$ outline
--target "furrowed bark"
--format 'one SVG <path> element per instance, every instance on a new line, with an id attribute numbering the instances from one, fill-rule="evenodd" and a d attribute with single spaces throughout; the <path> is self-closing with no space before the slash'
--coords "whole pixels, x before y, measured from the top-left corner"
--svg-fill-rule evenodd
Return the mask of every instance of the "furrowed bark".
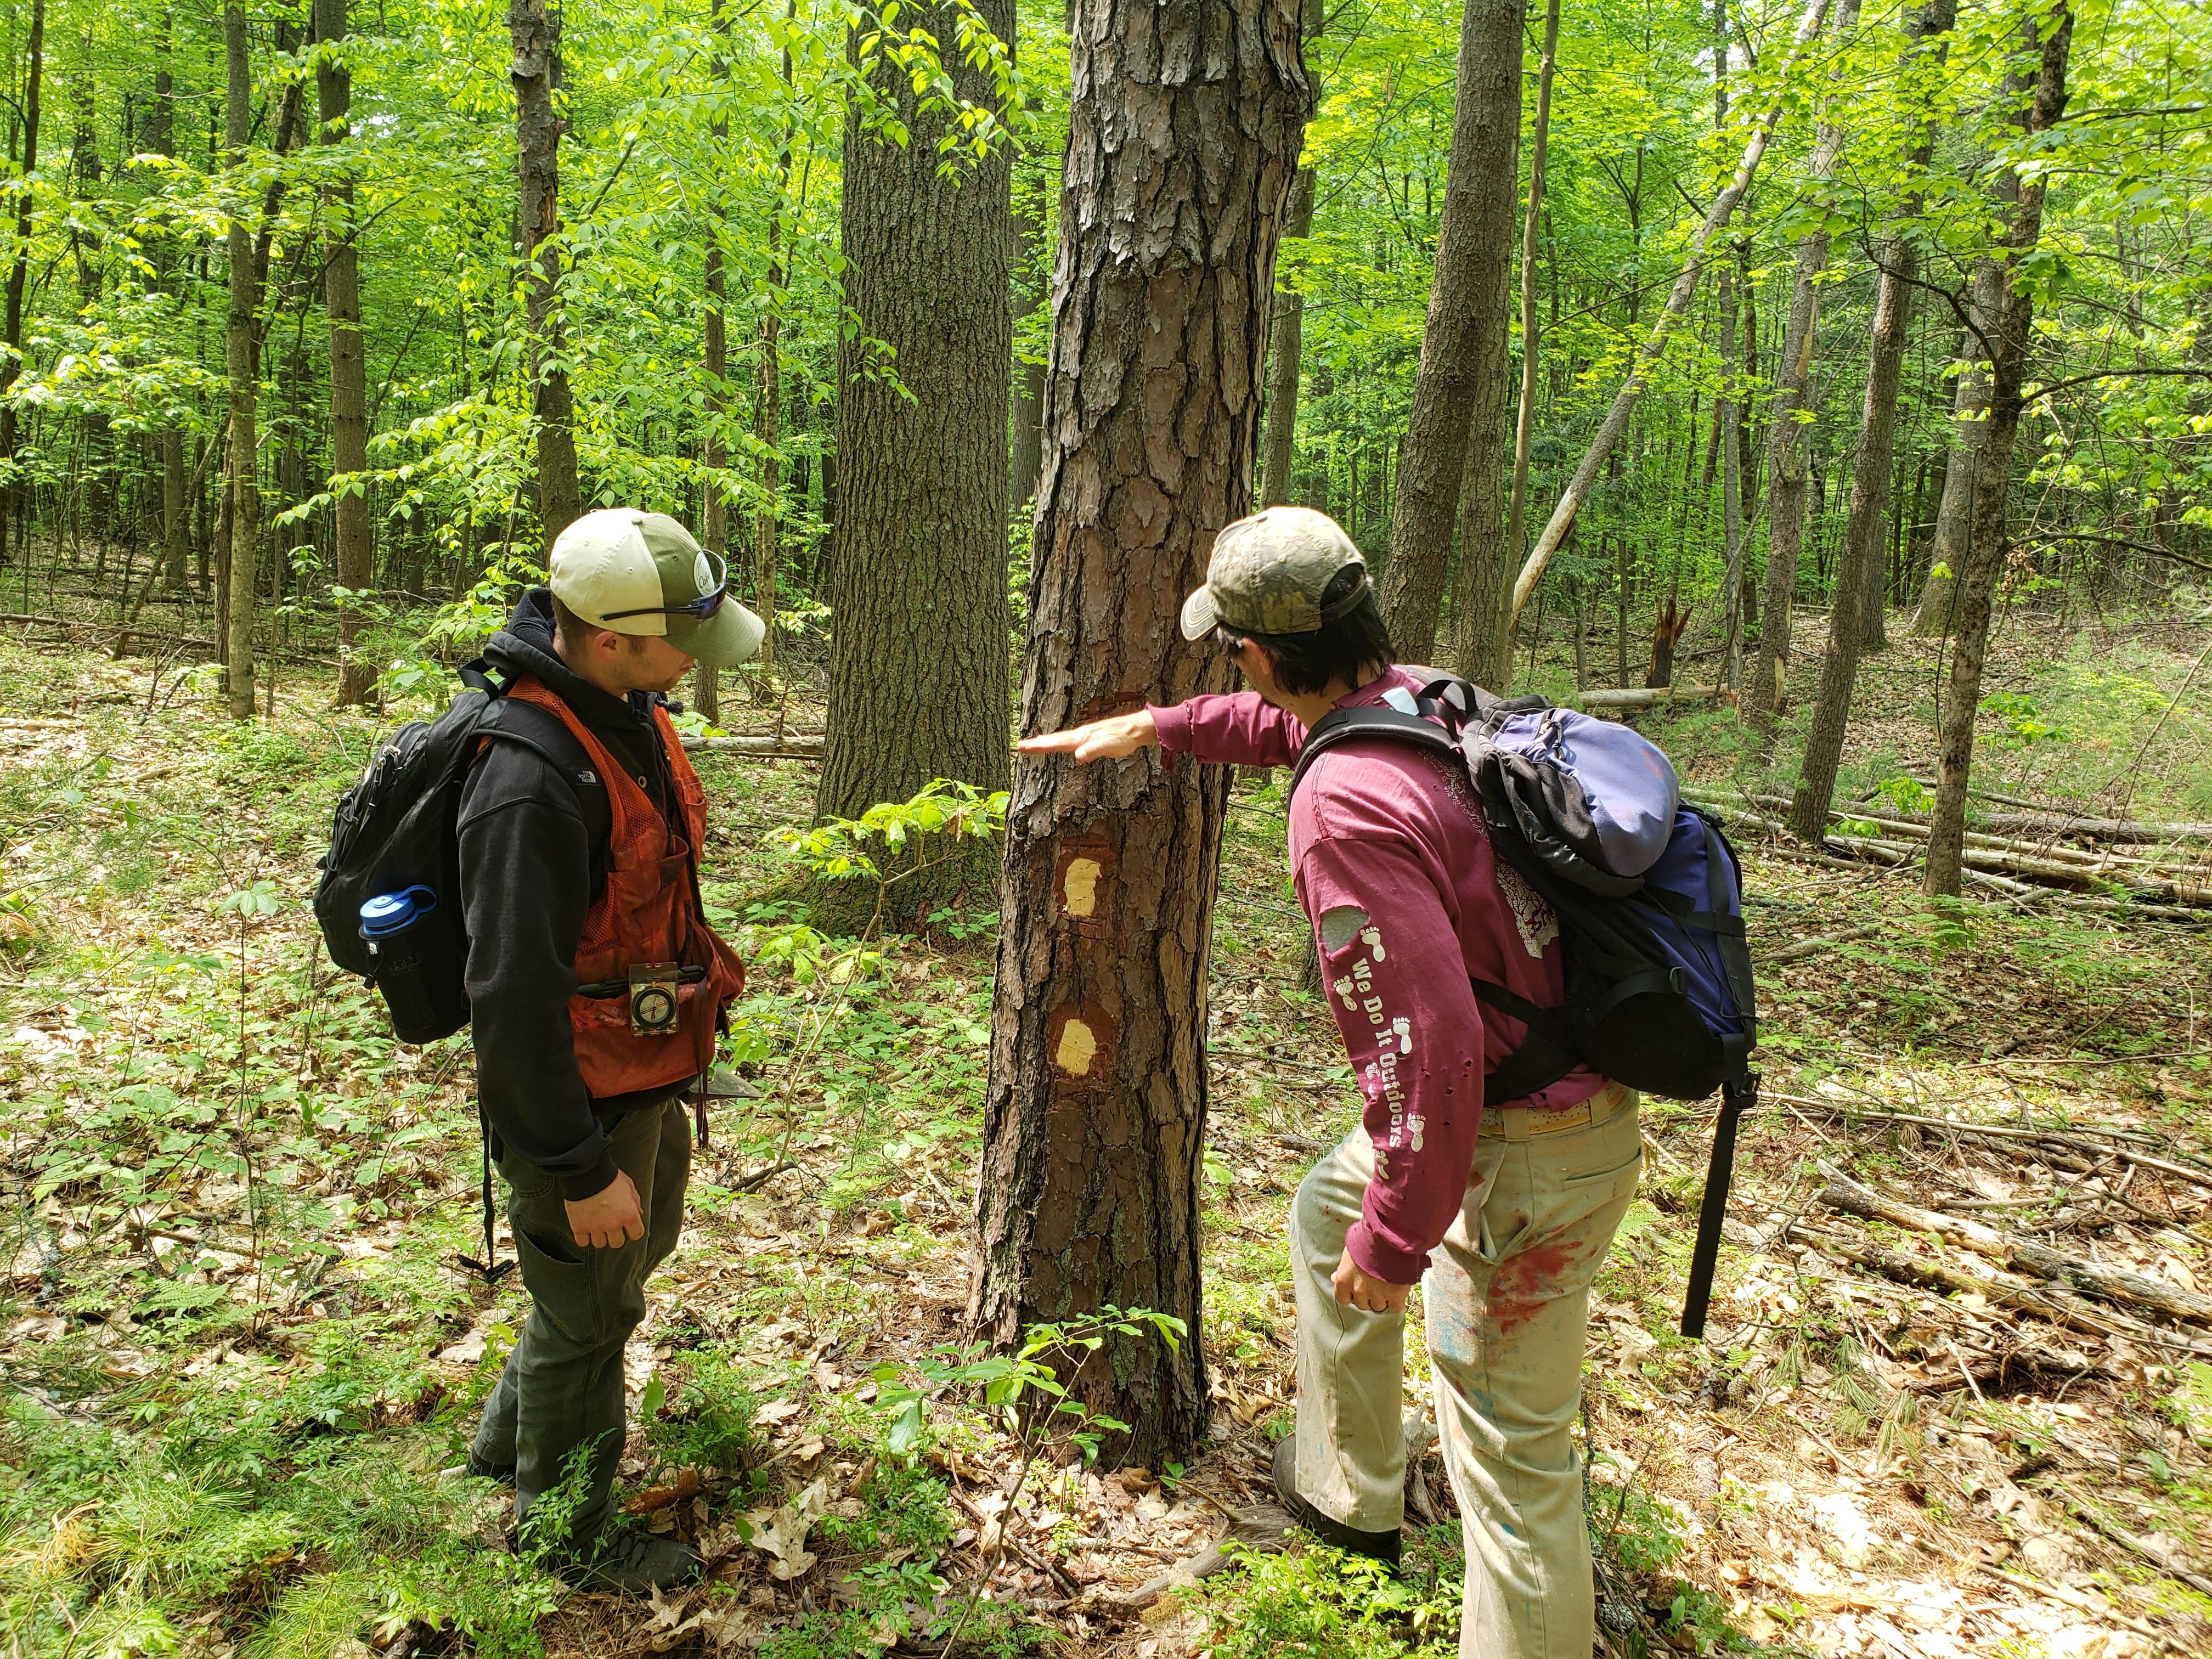
<path id="1" fill-rule="evenodd" d="M 1229 688 L 1232 666 L 1210 642 L 1185 643 L 1176 625 L 1182 597 L 1202 580 L 1214 532 L 1250 510 L 1273 260 L 1309 106 L 1295 0 L 1163 9 L 1141 0 L 1078 0 L 1073 32 L 1073 105 L 1066 164 L 1021 728 L 1042 732 L 1119 709 Z M 1227 804 L 1227 769 L 1165 766 L 1151 751 L 1121 763 L 1079 767 L 1054 756 L 1020 761 L 1009 808 L 979 1218 L 982 1261 L 971 1309 L 984 1332 L 1005 1342 L 1032 1322 L 1066 1319 L 1107 1304 L 1173 1314 L 1189 1328 L 1179 1354 L 1149 1339 L 1113 1340 L 1073 1377 L 1075 1395 L 1132 1426 L 1105 1443 L 1109 1462 L 1157 1466 L 1201 1442 L 1208 1410 L 1200 1318 L 1200 1200 L 1206 1098 L 1206 967 L 1218 854 Z"/>
<path id="2" fill-rule="evenodd" d="M 1012 335 L 1009 287 L 1011 156 L 1002 143 L 980 162 L 963 160 L 957 179 L 939 175 L 942 115 L 922 113 L 906 80 L 879 65 L 886 96 L 896 96 L 910 137 L 903 147 L 862 131 L 857 109 L 846 123 L 841 233 L 854 331 L 838 344 L 836 553 L 829 595 L 833 613 L 828 748 L 815 805 L 823 816 L 854 817 L 878 802 L 906 799 L 940 776 L 996 789 L 1007 780 L 1008 630 L 1006 570 L 1007 431 Z M 950 6 L 919 15 L 942 42 L 959 96 L 980 103 L 995 95 L 988 73 L 958 60 Z M 1012 39 L 1013 0 L 988 0 L 977 13 L 1003 41 Z M 941 872 L 945 881 L 989 880 L 988 865 L 962 860 Z M 896 383 L 884 377 L 875 341 L 890 347 Z M 902 890 L 902 905 L 927 896 Z"/>

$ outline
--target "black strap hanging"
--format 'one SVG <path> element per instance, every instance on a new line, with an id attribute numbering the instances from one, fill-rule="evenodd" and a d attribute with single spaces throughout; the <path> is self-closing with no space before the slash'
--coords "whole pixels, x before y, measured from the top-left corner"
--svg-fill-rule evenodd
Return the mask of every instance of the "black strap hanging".
<path id="1" fill-rule="evenodd" d="M 1743 1112 L 1756 1104 L 1760 1074 L 1748 1071 L 1724 1083 L 1699 1217 L 1698 1227 L 1690 1270 L 1680 1333 L 1688 1339 L 1700 1339 L 1704 1333 L 1730 1185 L 1739 1120 Z"/>
<path id="2" fill-rule="evenodd" d="M 519 1265 L 514 1260 L 499 1261 L 495 1243 L 495 1218 L 492 1188 L 489 1126 L 479 1102 L 479 1122 L 482 1163 L 481 1194 L 485 1252 L 482 1261 L 458 1252 L 453 1261 L 459 1266 L 481 1276 L 488 1286 L 495 1286 Z"/>

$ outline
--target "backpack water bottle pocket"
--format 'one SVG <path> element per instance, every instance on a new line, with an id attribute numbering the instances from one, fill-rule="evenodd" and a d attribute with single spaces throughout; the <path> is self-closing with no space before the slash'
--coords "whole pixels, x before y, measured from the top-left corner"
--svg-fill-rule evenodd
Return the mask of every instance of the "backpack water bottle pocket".
<path id="1" fill-rule="evenodd" d="M 458 907 L 441 906 L 430 888 L 417 885 L 396 894 L 381 895 L 362 904 L 361 933 L 370 954 L 373 981 L 386 1004 L 395 1034 L 404 1042 L 422 1045 L 452 1034 L 468 1022 L 469 1006 L 459 969 L 465 959 L 465 940 L 456 937 L 459 928 Z"/>

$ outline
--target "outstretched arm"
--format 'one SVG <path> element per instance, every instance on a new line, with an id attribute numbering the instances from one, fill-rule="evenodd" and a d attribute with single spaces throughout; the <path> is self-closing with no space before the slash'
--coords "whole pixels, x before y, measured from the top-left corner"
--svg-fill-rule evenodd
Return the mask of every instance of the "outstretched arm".
<path id="1" fill-rule="evenodd" d="M 1120 758 L 1155 744 L 1170 757 L 1187 751 L 1202 762 L 1261 766 L 1294 765 L 1306 728 L 1294 717 L 1249 690 L 1234 694 L 1199 696 L 1177 705 L 1154 707 L 1021 740 L 1018 749 L 1024 753 L 1068 753 L 1079 762 Z"/>

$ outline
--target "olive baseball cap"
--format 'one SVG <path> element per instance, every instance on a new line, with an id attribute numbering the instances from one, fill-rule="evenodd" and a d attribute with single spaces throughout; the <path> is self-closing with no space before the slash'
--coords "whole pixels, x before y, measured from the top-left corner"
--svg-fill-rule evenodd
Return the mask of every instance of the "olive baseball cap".
<path id="1" fill-rule="evenodd" d="M 1302 507 L 1277 506 L 1233 522 L 1217 533 L 1209 562 L 1206 582 L 1187 599 L 1181 614 L 1181 629 L 1185 639 L 1197 641 L 1219 624 L 1251 634 L 1278 635 L 1311 633 L 1354 609 L 1368 592 L 1364 556 L 1341 527 L 1325 514 Z M 1340 572 L 1356 566 L 1362 578 L 1352 590 L 1325 607 L 1321 598 Z"/>
<path id="2" fill-rule="evenodd" d="M 726 563 L 703 551 L 685 527 L 668 515 L 616 507 L 587 513 L 570 524 L 556 538 L 549 558 L 551 590 L 564 606 L 587 623 L 624 635 L 664 636 L 672 646 L 710 666 L 730 666 L 753 657 L 766 635 L 763 620 L 726 594 Z"/>

